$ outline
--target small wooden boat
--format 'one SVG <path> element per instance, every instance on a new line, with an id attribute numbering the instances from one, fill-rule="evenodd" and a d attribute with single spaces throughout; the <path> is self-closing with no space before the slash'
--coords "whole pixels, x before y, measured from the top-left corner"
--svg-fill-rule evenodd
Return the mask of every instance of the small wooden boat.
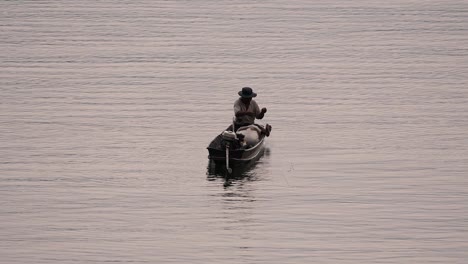
<path id="1" fill-rule="evenodd" d="M 216 163 L 225 163 L 230 172 L 229 164 L 233 164 L 233 165 L 245 163 L 259 158 L 263 152 L 264 148 L 265 137 L 270 135 L 271 127 L 267 123 L 266 127 L 256 124 L 260 129 L 258 141 L 253 145 L 247 145 L 241 141 L 243 141 L 243 135 L 233 132 L 232 125 L 230 126 L 224 131 L 213 139 L 207 148 L 209 153 L 208 158 Z"/>

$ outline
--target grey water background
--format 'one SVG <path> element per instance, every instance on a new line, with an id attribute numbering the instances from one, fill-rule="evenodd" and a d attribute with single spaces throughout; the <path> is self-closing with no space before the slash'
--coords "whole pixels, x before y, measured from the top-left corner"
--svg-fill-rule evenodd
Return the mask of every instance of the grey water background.
<path id="1" fill-rule="evenodd" d="M 0 263 L 428 263 L 466 263 L 468 256 L 468 5 L 467 1 L 369 1 L 244 0 L 148 1 L 0 1 Z M 206 145 L 232 121 L 232 105 L 242 86 L 251 86 L 259 95 L 256 102 L 269 110 L 261 122 L 273 125 L 272 136 L 267 139 L 265 156 L 225 188 L 222 176 L 209 174 Z"/>

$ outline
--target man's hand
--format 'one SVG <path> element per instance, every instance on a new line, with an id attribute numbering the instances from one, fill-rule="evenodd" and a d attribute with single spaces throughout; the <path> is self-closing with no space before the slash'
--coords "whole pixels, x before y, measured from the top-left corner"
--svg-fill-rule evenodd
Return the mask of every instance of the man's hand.
<path id="1" fill-rule="evenodd" d="M 261 111 L 256 118 L 259 119 L 261 119 L 265 116 L 264 115 L 267 111 L 267 109 L 266 108 L 262 108 Z"/>

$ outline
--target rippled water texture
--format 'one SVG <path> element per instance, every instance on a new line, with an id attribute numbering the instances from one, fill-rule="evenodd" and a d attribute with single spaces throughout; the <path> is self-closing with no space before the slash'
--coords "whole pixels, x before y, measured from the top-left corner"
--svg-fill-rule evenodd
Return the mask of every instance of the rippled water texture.
<path id="1" fill-rule="evenodd" d="M 464 1 L 382 1 L 317 1 L 295 0 L 249 1 L 245 0 L 85 1 L 0 1 L 0 263 L 242 263 L 466 263 L 468 256 L 468 3 Z M 206 145 L 232 121 L 232 106 L 242 86 L 251 86 L 258 93 L 257 102 L 269 110 L 261 122 L 273 125 L 272 136 L 267 139 L 265 153 L 258 162 L 240 170 L 228 185 L 221 171 L 209 171 Z"/>

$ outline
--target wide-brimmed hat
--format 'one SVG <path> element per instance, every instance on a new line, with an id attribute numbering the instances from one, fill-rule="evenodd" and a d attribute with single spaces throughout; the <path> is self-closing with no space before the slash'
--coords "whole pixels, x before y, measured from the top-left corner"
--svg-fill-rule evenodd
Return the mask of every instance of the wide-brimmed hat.
<path id="1" fill-rule="evenodd" d="M 243 87 L 241 91 L 238 92 L 239 96 L 243 97 L 244 98 L 249 98 L 256 97 L 257 95 L 257 94 L 253 92 L 252 88 L 248 87 Z"/>

